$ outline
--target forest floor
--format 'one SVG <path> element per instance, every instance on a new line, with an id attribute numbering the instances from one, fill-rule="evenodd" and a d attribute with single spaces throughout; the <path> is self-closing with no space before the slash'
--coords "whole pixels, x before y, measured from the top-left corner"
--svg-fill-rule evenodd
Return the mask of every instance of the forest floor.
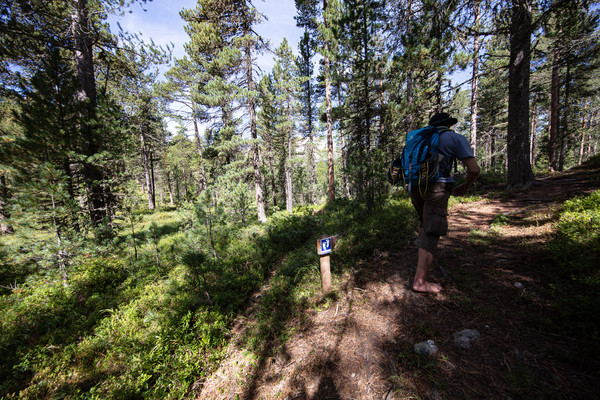
<path id="1" fill-rule="evenodd" d="M 205 399 L 471 399 L 593 399 L 600 393 L 600 363 L 583 365 L 580 356 L 586 352 L 586 344 L 553 331 L 551 324 L 543 324 L 550 312 L 551 295 L 548 288 L 555 280 L 555 269 L 544 246 L 552 234 L 557 212 L 565 200 L 600 188 L 600 171 L 575 170 L 538 177 L 536 185 L 527 191 L 509 196 L 502 193 L 500 186 L 491 189 L 480 201 L 456 204 L 449 211 L 450 233 L 441 240 L 437 259 L 430 273 L 431 280 L 442 283 L 444 290 L 438 295 L 413 293 L 410 287 L 416 261 L 416 249 L 410 244 L 394 253 L 375 252 L 371 260 L 336 278 L 333 298 L 317 300 L 301 315 L 290 317 L 286 327 L 287 339 L 266 345 L 264 355 L 247 351 L 234 340 L 218 370 L 197 385 L 193 397 Z M 464 329 L 475 329 L 481 334 L 469 350 L 454 345 L 453 334 Z M 432 339 L 440 350 L 431 357 L 415 354 L 414 344 Z M 253 318 L 250 311 L 245 318 L 240 318 L 233 334 L 241 335 Z"/>

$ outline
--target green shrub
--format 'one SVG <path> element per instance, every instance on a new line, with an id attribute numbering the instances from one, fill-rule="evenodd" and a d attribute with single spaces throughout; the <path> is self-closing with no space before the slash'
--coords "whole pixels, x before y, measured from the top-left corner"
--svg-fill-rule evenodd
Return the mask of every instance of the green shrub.
<path id="1" fill-rule="evenodd" d="M 553 292 L 552 317 L 554 325 L 566 333 L 580 338 L 589 343 L 591 350 L 585 356 L 588 361 L 600 355 L 600 315 L 598 311 L 600 307 L 600 299 L 597 294 L 600 293 L 600 190 L 589 195 L 565 202 L 556 227 L 556 233 L 548 245 L 551 254 L 561 271 L 557 282 L 550 287 Z"/>
<path id="2" fill-rule="evenodd" d="M 566 201 L 556 226 L 556 233 L 553 239 L 549 244 L 549 248 L 554 258 L 559 264 L 567 276 L 572 276 L 576 279 L 587 278 L 597 275 L 600 262 L 600 190 L 588 196 Z"/>

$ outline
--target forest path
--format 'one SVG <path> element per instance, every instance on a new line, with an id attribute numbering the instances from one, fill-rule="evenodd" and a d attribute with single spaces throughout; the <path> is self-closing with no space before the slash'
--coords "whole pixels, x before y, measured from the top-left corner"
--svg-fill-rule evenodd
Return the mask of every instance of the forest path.
<path id="1" fill-rule="evenodd" d="M 573 339 L 549 332 L 540 332 L 531 320 L 542 319 L 549 313 L 547 288 L 553 269 L 544 246 L 551 234 L 556 212 L 564 200 L 600 188 L 598 172 L 575 171 L 538 178 L 538 184 L 529 191 L 506 198 L 489 196 L 477 202 L 456 204 L 449 212 L 450 233 L 440 241 L 439 254 L 430 274 L 431 280 L 443 283 L 444 291 L 439 295 L 418 294 L 409 290 L 416 260 L 416 248 L 409 246 L 395 253 L 376 253 L 371 260 L 339 278 L 334 284 L 337 288 L 335 301 L 322 301 L 301 315 L 290 318 L 285 330 L 289 334 L 283 345 L 264 349 L 265 356 L 257 356 L 236 344 L 229 346 L 226 357 L 216 372 L 201 383 L 195 393 L 197 399 L 471 399 L 548 398 L 582 399 L 594 398 L 600 390 L 598 373 L 583 372 L 577 362 L 577 355 L 584 346 Z M 481 336 L 468 351 L 454 345 L 453 333 L 467 328 L 477 330 Z M 432 357 L 415 355 L 414 344 L 432 339 L 440 350 Z M 239 338 L 252 322 L 252 315 L 240 319 L 233 333 Z"/>

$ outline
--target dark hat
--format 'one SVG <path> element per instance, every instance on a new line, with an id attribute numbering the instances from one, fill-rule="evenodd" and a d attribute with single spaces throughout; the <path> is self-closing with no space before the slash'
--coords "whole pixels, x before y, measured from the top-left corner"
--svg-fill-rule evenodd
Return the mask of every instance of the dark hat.
<path id="1" fill-rule="evenodd" d="M 437 113 L 432 117 L 431 118 L 429 122 L 429 125 L 434 126 L 451 126 L 457 123 L 457 119 L 452 117 L 447 113 L 441 112 L 443 113 Z"/>

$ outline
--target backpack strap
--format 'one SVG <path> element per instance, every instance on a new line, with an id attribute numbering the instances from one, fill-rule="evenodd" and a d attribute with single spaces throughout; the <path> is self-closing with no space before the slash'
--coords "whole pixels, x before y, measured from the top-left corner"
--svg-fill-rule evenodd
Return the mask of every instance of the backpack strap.
<path id="1" fill-rule="evenodd" d="M 454 171 L 455 175 L 458 171 L 457 170 L 457 158 L 454 156 L 452 156 L 449 168 L 448 173 L 452 174 L 452 169 L 454 166 Z M 451 131 L 451 129 L 447 127 L 443 127 L 443 129 L 439 130 L 439 134 L 441 135 L 441 133 L 449 131 Z"/>

